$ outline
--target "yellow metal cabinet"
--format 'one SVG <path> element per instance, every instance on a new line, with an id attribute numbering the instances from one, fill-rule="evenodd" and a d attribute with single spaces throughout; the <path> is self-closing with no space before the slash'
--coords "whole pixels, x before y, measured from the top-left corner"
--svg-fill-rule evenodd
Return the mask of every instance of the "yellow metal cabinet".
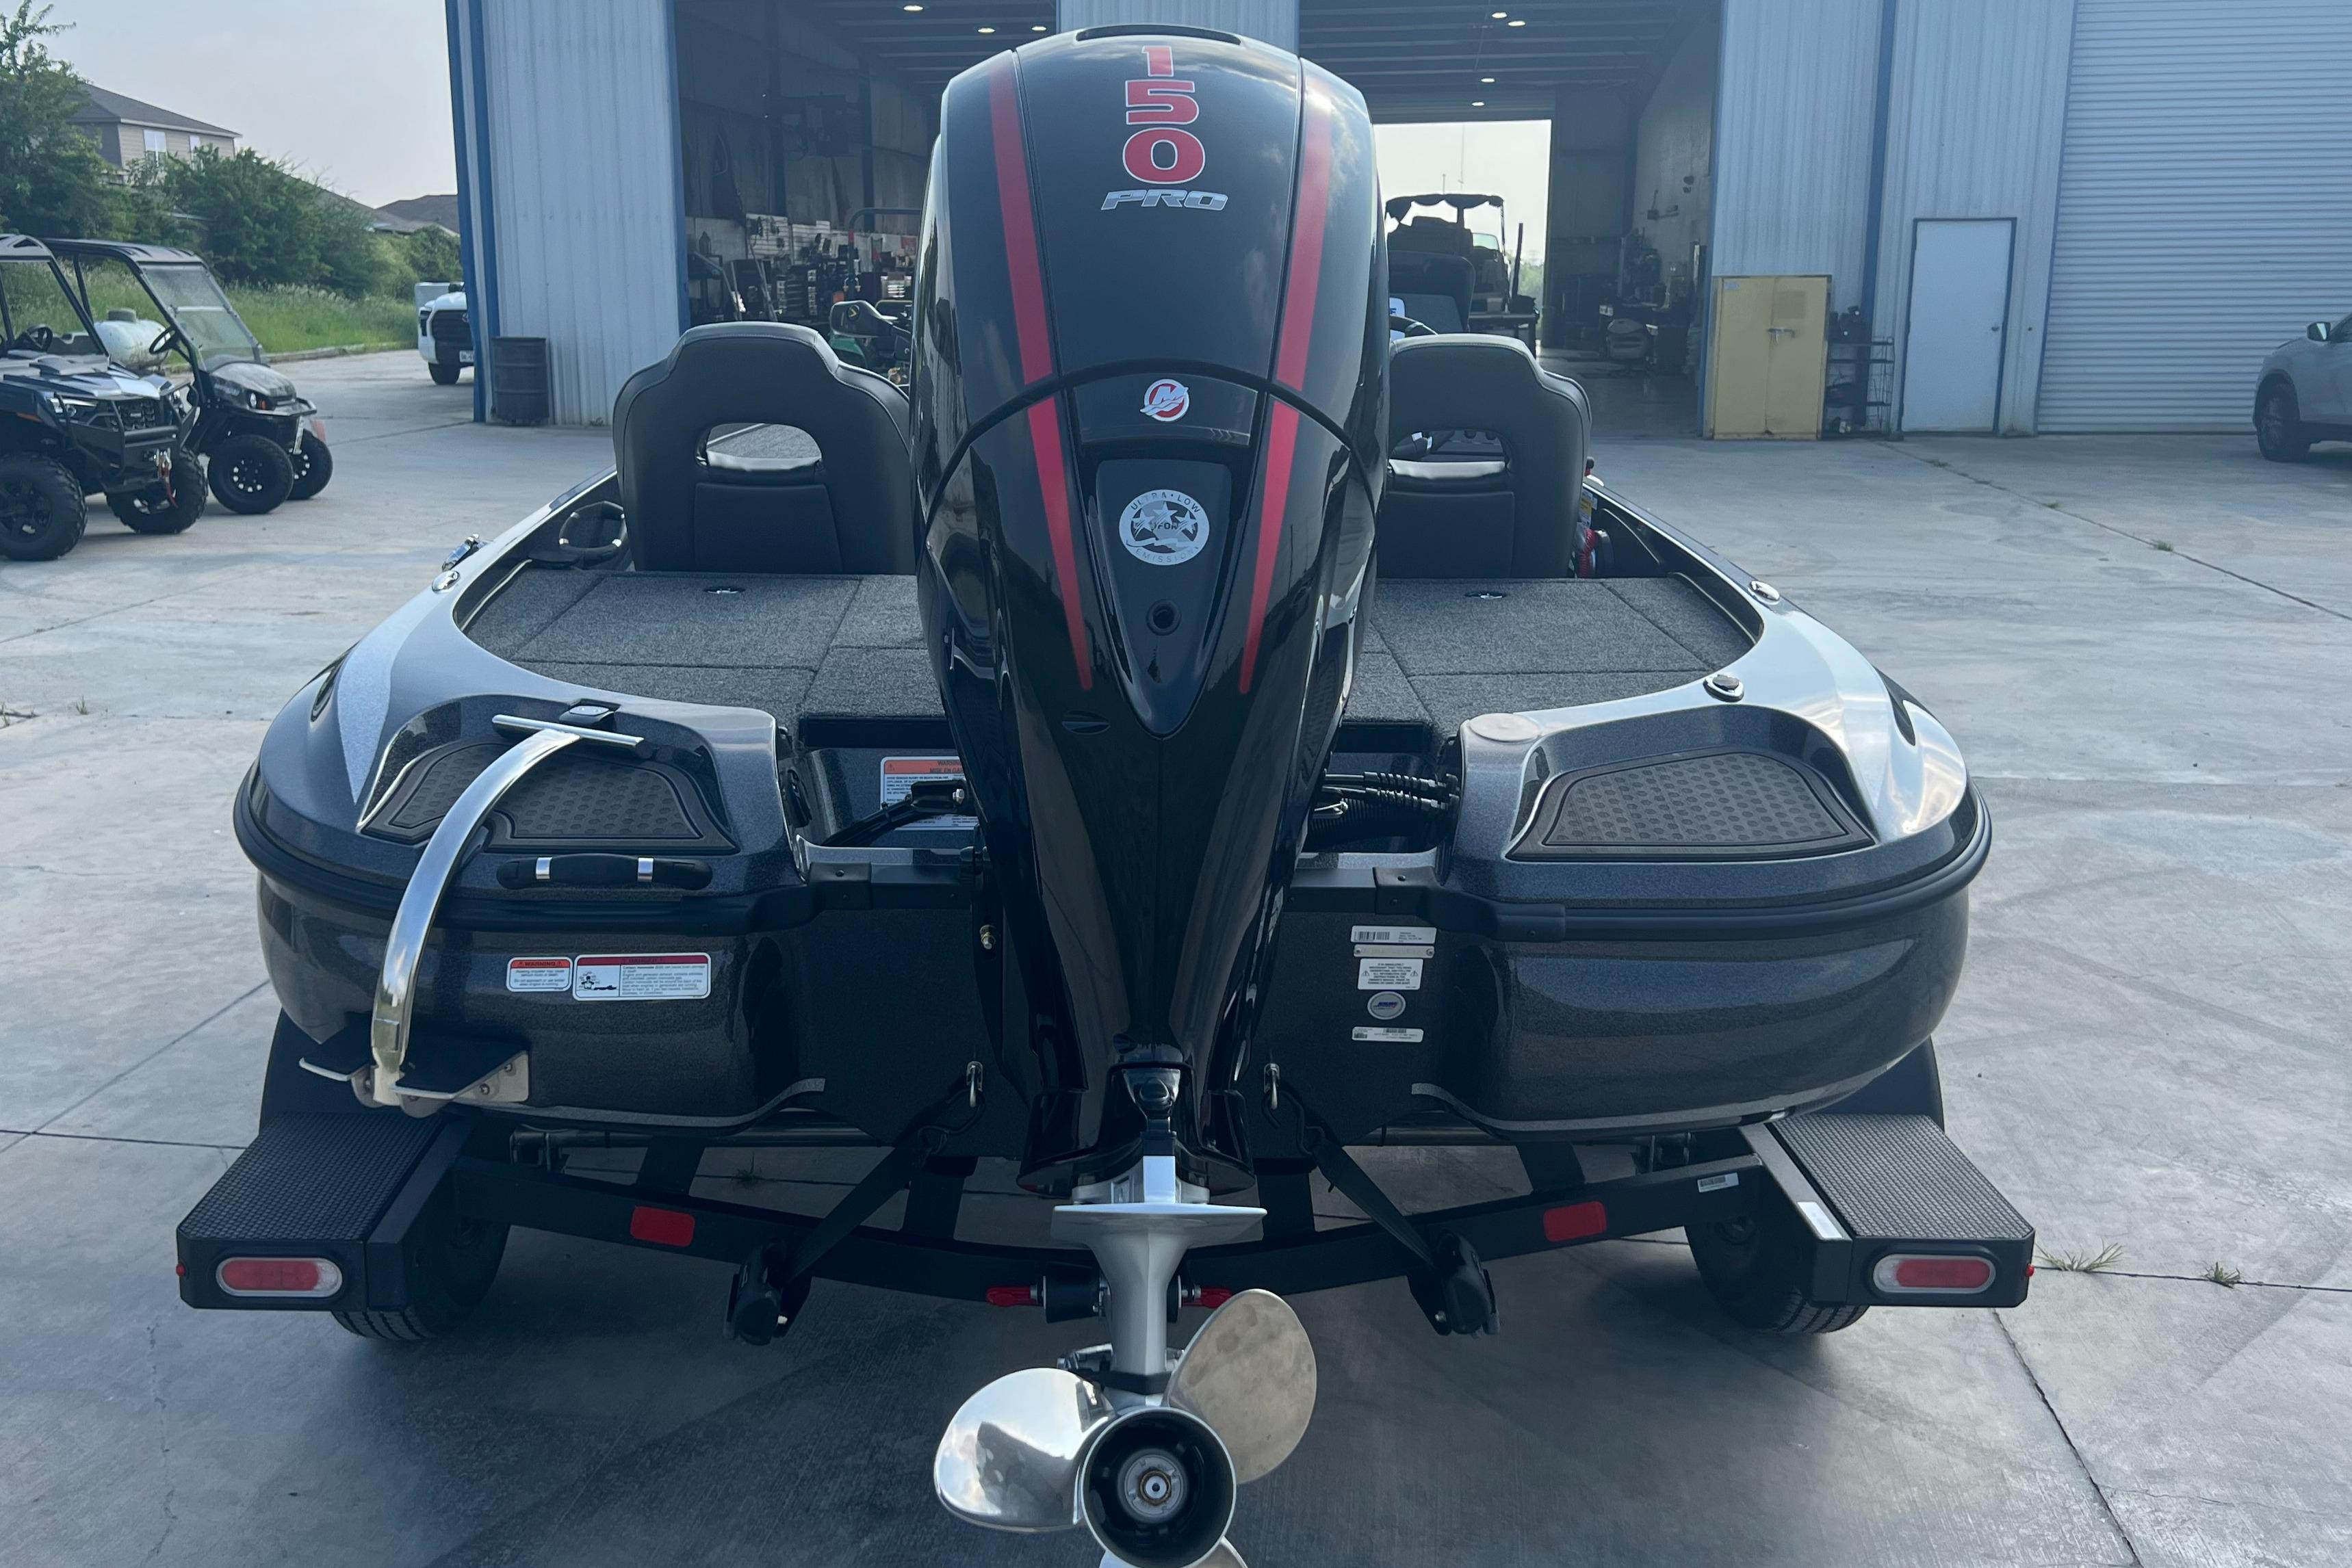
<path id="1" fill-rule="evenodd" d="M 1714 438 L 1817 438 L 1820 433 L 1825 388 L 1828 277 L 1805 276 L 1717 277 L 1714 285 L 1705 434 Z"/>

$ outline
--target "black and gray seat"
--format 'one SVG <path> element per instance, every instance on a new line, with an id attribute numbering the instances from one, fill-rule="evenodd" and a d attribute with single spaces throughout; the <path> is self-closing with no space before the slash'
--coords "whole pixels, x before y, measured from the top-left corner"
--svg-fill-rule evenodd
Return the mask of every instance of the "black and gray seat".
<path id="1" fill-rule="evenodd" d="M 1384 578 L 1539 579 L 1574 576 L 1578 502 L 1588 445 L 1589 413 L 1584 392 L 1574 382 L 1542 371 L 1524 343 L 1489 335 L 1443 335 L 1403 339 L 1391 349 L 1391 451 L 1414 437 L 1444 437 L 1424 459 L 1392 461 L 1378 523 L 1380 571 Z M 1499 442 L 1478 443 L 1465 433 L 1486 433 Z"/>
<path id="2" fill-rule="evenodd" d="M 915 536 L 905 396 L 887 379 L 840 362 L 821 335 L 803 326 L 737 321 L 696 328 L 684 334 L 665 361 L 635 373 L 621 390 L 613 411 L 616 465 L 635 566 L 640 570 L 807 574 L 909 573 L 915 565 Z M 761 437 L 772 434 L 780 455 L 761 456 Z M 814 455 L 790 431 L 804 433 Z"/>

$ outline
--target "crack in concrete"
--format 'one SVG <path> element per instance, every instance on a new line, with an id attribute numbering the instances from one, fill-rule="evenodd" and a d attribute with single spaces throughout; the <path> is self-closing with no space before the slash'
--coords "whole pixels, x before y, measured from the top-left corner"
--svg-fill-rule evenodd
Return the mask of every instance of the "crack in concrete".
<path id="1" fill-rule="evenodd" d="M 1969 483 L 1992 489 L 2043 510 L 2053 512 L 2157 550 L 2158 540 L 2034 497 L 2002 483 L 1968 472 L 1950 460 L 1930 458 L 1919 453 L 1907 451 L 1891 442 L 1879 442 L 1880 447 L 1928 466 L 1938 468 Z M 2293 592 L 2168 544 L 2160 551 L 2339 620 L 2352 622 L 2352 614 Z"/>
<path id="2" fill-rule="evenodd" d="M 178 1522 L 175 1507 L 176 1482 L 172 1479 L 168 1429 L 159 1418 L 158 1445 L 159 1466 L 165 1483 L 160 1502 L 164 1526 L 143 1561 L 156 1562 Z M 151 1402 L 158 1418 L 167 1416 L 168 1408 L 163 1394 L 156 1326 L 151 1322 L 145 1328 Z"/>
<path id="3" fill-rule="evenodd" d="M 2108 1493 L 2093 1472 L 2086 1458 L 2055 1409 L 2040 1379 L 2010 1329 L 2003 1312 L 1996 1310 L 1990 1313 L 2000 1334 L 2097 1500 L 2105 1518 L 2128 1553 L 2129 1568 L 2142 1568 L 2143 1561 L 2133 1538 L 2116 1512 Z"/>
<path id="4" fill-rule="evenodd" d="M 232 998 L 140 1060 L 98 1086 L 89 1093 L 60 1110 L 30 1132 L 47 1136 L 47 1129 L 99 1096 L 269 985 L 269 980 L 264 978 Z M 126 1139 L 119 1141 L 140 1142 L 144 1140 Z"/>

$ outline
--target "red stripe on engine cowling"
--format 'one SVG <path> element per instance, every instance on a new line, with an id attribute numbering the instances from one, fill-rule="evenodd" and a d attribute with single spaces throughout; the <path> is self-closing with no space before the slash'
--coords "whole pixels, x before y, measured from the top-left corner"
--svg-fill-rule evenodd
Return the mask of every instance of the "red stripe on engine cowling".
<path id="1" fill-rule="evenodd" d="M 1016 68 L 1008 56 L 996 67 L 990 78 L 992 132 L 1021 379 L 1025 386 L 1051 377 L 1054 371 L 1040 259 L 1018 104 Z M 1049 396 L 1030 404 L 1027 414 L 1055 571 L 1080 688 L 1091 690 L 1091 668 L 1079 599 L 1074 533 L 1060 429 L 1055 399 Z"/>
<path id="2" fill-rule="evenodd" d="M 1056 585 L 1062 603 L 1079 686 L 1083 690 L 1092 689 L 1088 644 L 1080 608 L 1074 538 L 1056 400 L 1049 396 L 1030 404 L 1027 413 L 1051 548 Z"/>
<path id="3" fill-rule="evenodd" d="M 1300 387 L 1306 375 L 1325 246 L 1333 121 L 1319 94 L 1311 84 L 1302 100 L 1302 131 L 1292 251 L 1276 361 L 1276 381 L 1295 389 Z M 1286 512 L 1300 416 L 1295 405 L 1276 398 L 1271 411 L 1249 616 L 1238 686 L 1244 695 L 1253 685 Z"/>
<path id="4" fill-rule="evenodd" d="M 992 74 L 990 84 L 992 138 L 1021 375 L 1025 385 L 1051 376 L 1053 368 L 1040 259 L 1020 120 L 1015 68 L 1008 57 Z"/>

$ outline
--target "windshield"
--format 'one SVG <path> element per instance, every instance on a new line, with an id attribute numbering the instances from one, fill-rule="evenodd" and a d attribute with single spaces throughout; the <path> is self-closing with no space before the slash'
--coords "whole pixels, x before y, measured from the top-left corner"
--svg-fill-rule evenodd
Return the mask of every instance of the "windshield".
<path id="1" fill-rule="evenodd" d="M 0 328 L 9 351 L 88 355 L 100 352 L 89 333 L 81 312 L 49 261 L 46 259 L 0 262 Z"/>
<path id="2" fill-rule="evenodd" d="M 226 361 L 264 361 L 260 345 L 238 316 L 209 269 L 196 264 L 148 267 L 142 275 L 149 289 L 184 335 L 194 345 L 199 364 L 205 370 Z"/>

